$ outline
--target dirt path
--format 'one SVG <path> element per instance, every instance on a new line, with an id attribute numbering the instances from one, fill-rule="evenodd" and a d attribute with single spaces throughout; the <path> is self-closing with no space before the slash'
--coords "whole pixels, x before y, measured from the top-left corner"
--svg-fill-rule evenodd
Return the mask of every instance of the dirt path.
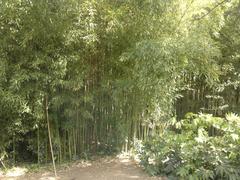
<path id="1" fill-rule="evenodd" d="M 159 179 L 163 180 L 165 178 L 150 177 L 139 167 L 132 161 L 127 158 L 106 158 L 102 159 L 99 159 L 90 163 L 79 163 L 75 164 L 67 169 L 58 171 L 58 176 L 60 176 L 56 179 L 65 180 L 133 180 L 135 179 L 140 180 L 144 180 Z M 28 175 L 17 177 L 6 177 L 2 179 L 4 180 L 55 180 L 54 176 L 52 172 L 41 172 L 43 173 L 26 174 Z"/>

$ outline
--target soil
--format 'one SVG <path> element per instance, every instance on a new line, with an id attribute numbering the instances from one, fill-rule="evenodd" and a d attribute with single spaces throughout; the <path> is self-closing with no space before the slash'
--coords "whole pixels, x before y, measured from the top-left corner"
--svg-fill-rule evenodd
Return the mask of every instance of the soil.
<path id="1" fill-rule="evenodd" d="M 125 158 L 117 157 L 109 157 L 105 158 L 98 159 L 94 161 L 82 162 L 75 163 L 69 167 L 58 171 L 58 177 L 56 178 L 54 177 L 54 173 L 50 171 L 46 172 L 46 171 L 35 173 L 28 173 L 24 175 L 14 177 L 8 176 L 0 176 L 0 179 L 5 180 L 59 180 L 115 180 L 151 180 L 155 179 L 164 180 L 167 178 L 155 177 L 151 177 L 140 167 L 133 161 L 128 158 L 124 157 Z"/>

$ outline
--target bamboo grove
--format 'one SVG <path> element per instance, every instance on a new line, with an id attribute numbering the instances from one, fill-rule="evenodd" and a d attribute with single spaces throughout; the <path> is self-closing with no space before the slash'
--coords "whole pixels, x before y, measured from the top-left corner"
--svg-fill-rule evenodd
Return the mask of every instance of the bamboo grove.
<path id="1" fill-rule="evenodd" d="M 181 117 L 189 111 L 198 112 L 210 112 L 220 116 L 228 111 L 239 112 L 239 75 L 240 71 L 239 36 L 239 9 L 240 5 L 239 1 L 177 0 L 125 0 L 119 1 L 113 0 L 0 0 L 0 142 L 0 160 L 15 163 L 21 161 L 28 161 L 42 163 L 48 162 L 53 158 L 58 163 L 65 161 L 86 158 L 92 154 L 109 154 L 130 149 L 136 139 L 146 139 L 153 134 L 160 133 L 164 127 L 164 123 L 174 116 Z"/>

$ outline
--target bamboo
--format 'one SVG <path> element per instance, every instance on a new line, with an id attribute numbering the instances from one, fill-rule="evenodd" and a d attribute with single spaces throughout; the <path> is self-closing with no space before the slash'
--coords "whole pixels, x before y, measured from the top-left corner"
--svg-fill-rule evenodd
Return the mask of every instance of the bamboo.
<path id="1" fill-rule="evenodd" d="M 68 131 L 68 147 L 69 159 L 71 162 L 72 158 L 71 145 L 71 141 L 70 143 L 71 139 L 70 132 L 68 129 L 67 133 Z"/>
<path id="2" fill-rule="evenodd" d="M 40 164 L 40 143 L 39 130 L 39 126 L 37 129 L 37 154 L 38 158 L 37 156 L 38 160 L 38 164 Z"/>
<path id="3" fill-rule="evenodd" d="M 54 171 L 55 177 L 57 177 L 57 175 L 55 163 L 54 154 L 53 150 L 51 137 L 50 124 L 48 114 L 48 97 L 46 94 L 45 99 L 45 111 L 46 115 L 45 113 L 46 117 L 48 130 L 49 143 L 51 152 L 52 160 L 53 167 Z"/>
<path id="4" fill-rule="evenodd" d="M 16 152 L 15 140 L 15 136 L 13 134 L 13 162 L 15 166 L 16 160 L 16 153 L 15 150 Z"/>

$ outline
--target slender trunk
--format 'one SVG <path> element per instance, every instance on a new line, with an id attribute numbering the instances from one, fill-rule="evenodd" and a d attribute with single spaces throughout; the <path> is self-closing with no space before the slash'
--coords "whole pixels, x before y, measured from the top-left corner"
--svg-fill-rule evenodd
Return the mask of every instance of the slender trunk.
<path id="1" fill-rule="evenodd" d="M 58 155 L 59 153 L 59 158 L 58 159 L 60 164 L 62 161 L 62 146 L 60 132 L 58 127 L 57 131 L 58 129 L 58 141 L 59 151 Z"/>
<path id="2" fill-rule="evenodd" d="M 57 176 L 57 175 L 55 163 L 54 154 L 52 144 L 51 135 L 50 126 L 48 114 L 48 98 L 46 94 L 45 99 L 45 111 L 46 115 L 45 113 L 46 116 L 48 131 L 49 142 L 51 153 L 53 166 L 55 175 L 56 178 Z"/>
<path id="3" fill-rule="evenodd" d="M 76 129 L 78 127 L 76 127 L 74 128 L 73 129 L 72 135 L 73 137 L 73 142 L 74 154 L 74 158 L 76 158 L 76 147 L 77 147 L 76 143 L 77 145 L 76 140 Z"/>
<path id="4" fill-rule="evenodd" d="M 38 164 L 40 164 L 40 141 L 39 132 L 39 128 L 38 126 L 37 133 L 37 152 L 38 160 Z"/>
<path id="5" fill-rule="evenodd" d="M 46 148 L 45 149 L 45 153 L 46 157 L 45 158 L 45 163 L 48 163 L 48 140 L 46 138 L 45 142 Z M 47 136 L 48 136 L 48 135 L 47 134 Z"/>
<path id="6" fill-rule="evenodd" d="M 70 162 L 72 159 L 71 145 L 71 144 L 70 140 L 71 142 L 70 130 L 68 130 L 68 144 L 69 158 Z"/>
<path id="7" fill-rule="evenodd" d="M 5 165 L 1 159 L 0 161 L 1 163 L 5 170 L 6 169 L 7 169 Z"/>
<path id="8" fill-rule="evenodd" d="M 16 150 L 15 143 L 15 136 L 13 134 L 13 162 L 15 166 L 16 159 L 15 148 Z"/>

